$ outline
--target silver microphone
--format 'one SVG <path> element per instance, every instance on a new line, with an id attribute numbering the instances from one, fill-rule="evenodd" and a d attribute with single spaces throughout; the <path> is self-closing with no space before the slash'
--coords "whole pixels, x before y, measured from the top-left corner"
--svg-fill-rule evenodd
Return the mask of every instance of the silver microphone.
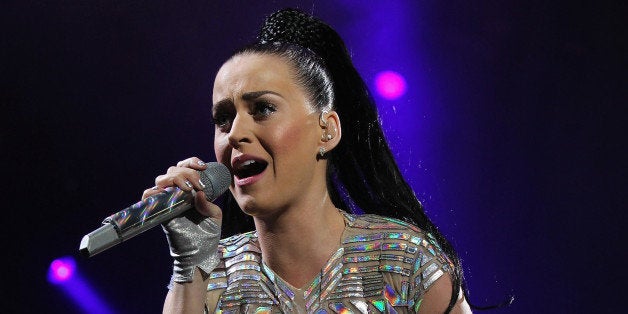
<path id="1" fill-rule="evenodd" d="M 168 187 L 164 192 L 154 195 L 104 219 L 103 226 L 84 236 L 80 244 L 80 253 L 88 257 L 93 256 L 160 224 L 180 215 L 193 207 L 196 191 L 186 192 L 176 187 Z M 213 201 L 225 192 L 231 183 L 231 175 L 227 167 L 219 162 L 207 163 L 207 169 L 200 173 L 201 182 L 205 185 L 204 192 L 208 200 Z"/>

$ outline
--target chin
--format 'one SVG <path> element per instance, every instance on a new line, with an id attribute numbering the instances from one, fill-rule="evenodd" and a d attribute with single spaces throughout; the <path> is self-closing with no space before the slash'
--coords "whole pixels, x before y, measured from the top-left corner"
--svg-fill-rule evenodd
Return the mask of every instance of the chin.
<path id="1" fill-rule="evenodd" d="M 239 197 L 236 197 L 236 201 L 242 211 L 246 214 L 255 218 L 269 217 L 276 213 L 276 206 L 272 206 L 271 204 L 267 204 L 249 195 L 244 196 L 240 195 Z"/>
<path id="2" fill-rule="evenodd" d="M 259 207 L 257 202 L 255 198 L 249 195 L 238 195 L 234 197 L 238 205 L 243 212 L 248 215 L 255 216 L 255 214 L 259 211 L 258 209 Z"/>

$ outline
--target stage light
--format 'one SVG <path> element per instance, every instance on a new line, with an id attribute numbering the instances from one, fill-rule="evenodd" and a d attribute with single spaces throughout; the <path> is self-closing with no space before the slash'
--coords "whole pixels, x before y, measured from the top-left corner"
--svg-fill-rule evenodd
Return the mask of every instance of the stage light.
<path id="1" fill-rule="evenodd" d="M 390 100 L 398 99 L 405 94 L 407 86 L 404 77 L 398 73 L 393 71 L 383 71 L 378 74 L 375 79 L 375 84 L 377 92 L 384 98 Z"/>
<path id="2" fill-rule="evenodd" d="M 73 258 L 67 257 L 63 257 L 65 258 L 60 258 L 53 261 L 50 265 L 48 275 L 48 280 L 53 283 L 61 283 L 71 279 L 74 274 L 76 268 L 76 264 Z"/>
<path id="3" fill-rule="evenodd" d="M 71 257 L 62 257 L 52 261 L 48 270 L 48 281 L 66 293 L 71 300 L 86 313 L 109 314 L 115 312 L 109 306 L 92 288 L 80 275 L 77 270 L 76 261 Z"/>

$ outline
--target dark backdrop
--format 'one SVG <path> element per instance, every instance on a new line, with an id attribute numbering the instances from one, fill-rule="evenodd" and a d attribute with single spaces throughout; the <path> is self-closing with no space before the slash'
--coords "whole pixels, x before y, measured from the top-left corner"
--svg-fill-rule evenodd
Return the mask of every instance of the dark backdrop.
<path id="1" fill-rule="evenodd" d="M 625 246 L 622 228 L 626 220 L 625 116 L 622 108 L 626 103 L 626 40 L 619 35 L 625 28 L 626 4 L 531 1 L 390 1 L 391 10 L 383 1 L 67 1 L 5 1 L 1 6 L 0 88 L 3 213 L 2 312 L 80 313 L 59 288 L 45 281 L 51 260 L 68 255 L 76 257 L 79 272 L 118 313 L 151 313 L 160 311 L 172 266 L 165 240 L 158 228 L 88 260 L 77 256 L 81 236 L 98 227 L 103 218 L 137 201 L 144 189 L 153 185 L 153 178 L 175 162 L 192 155 L 212 160 L 211 88 L 215 71 L 234 49 L 252 40 L 264 16 L 279 8 L 292 5 L 314 13 L 334 26 L 345 38 L 359 69 L 370 84 L 377 71 L 393 68 L 406 74 L 409 92 L 396 102 L 379 99 L 385 128 L 400 165 L 430 215 L 457 247 L 465 268 L 472 302 L 492 305 L 514 294 L 514 305 L 494 313 L 614 313 L 623 308 Z M 387 36 L 376 32 L 391 29 Z"/>

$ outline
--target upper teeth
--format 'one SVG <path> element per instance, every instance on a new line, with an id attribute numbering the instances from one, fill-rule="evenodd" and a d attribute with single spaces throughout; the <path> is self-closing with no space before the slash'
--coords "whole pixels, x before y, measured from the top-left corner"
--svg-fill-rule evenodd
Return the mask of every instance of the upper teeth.
<path id="1" fill-rule="evenodd" d="M 241 167 L 245 167 L 250 165 L 256 162 L 253 160 L 248 160 L 244 162 L 241 165 Z"/>

